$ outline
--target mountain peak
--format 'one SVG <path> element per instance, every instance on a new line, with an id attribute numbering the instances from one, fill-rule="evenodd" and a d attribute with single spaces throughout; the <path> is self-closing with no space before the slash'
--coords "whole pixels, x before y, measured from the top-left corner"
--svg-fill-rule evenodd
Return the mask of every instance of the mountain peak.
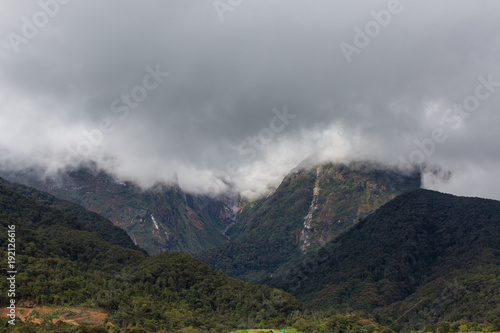
<path id="1" fill-rule="evenodd" d="M 200 255 L 203 260 L 231 275 L 251 281 L 259 281 L 297 261 L 307 252 L 313 252 L 351 227 L 385 203 L 402 193 L 420 187 L 421 178 L 419 173 L 407 174 L 368 162 L 358 162 L 349 164 L 326 163 L 305 168 L 296 168 L 285 178 L 273 194 L 244 206 L 236 228 L 239 232 L 237 238 L 227 244 L 219 246 Z"/>

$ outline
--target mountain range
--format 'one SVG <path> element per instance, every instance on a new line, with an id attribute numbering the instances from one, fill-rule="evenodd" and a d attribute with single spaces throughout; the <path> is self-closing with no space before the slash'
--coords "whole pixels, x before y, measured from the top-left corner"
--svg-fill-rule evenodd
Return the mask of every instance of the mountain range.
<path id="1" fill-rule="evenodd" d="M 133 332 L 179 330 L 188 327 L 200 327 L 207 331 L 226 331 L 230 328 L 245 327 L 260 324 L 273 325 L 273 321 L 284 322 L 293 311 L 302 311 L 301 305 L 290 294 L 264 286 L 251 285 L 229 277 L 186 254 L 179 252 L 167 252 L 151 257 L 135 248 L 131 241 L 124 243 L 128 248 L 115 244 L 125 233 L 117 227 L 109 227 L 111 222 L 93 213 L 81 211 L 76 218 L 71 216 L 72 212 L 81 208 L 74 204 L 60 201 L 47 194 L 0 180 L 0 231 L 5 235 L 14 225 L 16 236 L 15 264 L 17 268 L 15 298 L 9 292 L 9 281 L 2 278 L 0 296 L 2 305 L 11 304 L 9 299 L 15 299 L 18 311 L 27 311 L 34 306 L 37 310 L 44 306 L 60 306 L 73 309 L 82 308 L 101 309 L 107 317 L 108 327 L 81 328 L 78 332 L 108 332 L 108 328 L 113 331 L 141 327 Z M 53 324 L 50 316 L 40 326 L 30 322 L 9 326 L 6 316 L 1 318 L 0 332 L 77 332 L 62 321 Z M 0 245 L 3 250 L 7 249 L 7 237 L 1 237 Z M 92 230 L 101 225 L 107 226 L 98 233 Z M 61 204 L 65 205 L 62 210 L 56 209 Z"/>
<path id="2" fill-rule="evenodd" d="M 167 251 L 180 251 L 191 254 L 195 254 L 219 244 L 227 242 L 228 236 L 224 233 L 235 223 L 242 198 L 235 194 L 214 198 L 204 195 L 195 195 L 184 192 L 179 186 L 159 183 L 152 188 L 144 190 L 132 182 L 127 181 L 123 182 L 104 172 L 96 169 L 94 165 L 89 165 L 49 178 L 40 177 L 36 169 L 22 172 L 4 172 L 0 175 L 8 180 L 30 186 L 52 194 L 57 197 L 74 202 L 110 220 L 115 225 L 126 231 L 135 244 L 144 249 L 151 255 Z"/>
<path id="3" fill-rule="evenodd" d="M 234 193 L 214 196 L 187 193 L 176 184 L 158 183 L 146 191 L 130 181 L 121 181 L 91 164 L 47 178 L 41 177 L 37 169 L 18 172 L 0 172 L 0 176 L 11 181 L 33 187 L 62 199 L 74 202 L 112 221 L 114 225 L 126 231 L 135 244 L 152 254 L 168 251 L 180 251 L 195 255 L 212 265 L 210 250 L 223 253 L 235 244 L 246 243 L 245 238 L 267 243 L 267 240 L 260 240 L 263 230 L 286 248 L 278 266 L 264 270 L 269 275 L 289 258 L 296 249 L 301 254 L 317 249 L 387 201 L 408 190 L 420 187 L 420 174 L 416 172 L 407 174 L 366 162 L 359 162 L 348 165 L 342 164 L 306 165 L 307 161 L 289 174 L 283 181 L 280 187 L 267 197 L 251 202 Z M 284 213 L 279 223 L 270 222 L 279 211 Z M 248 281 L 259 281 L 251 275 L 260 274 L 264 271 L 248 272 Z M 244 278 L 242 274 L 217 266 L 232 275 Z M 290 231 L 284 234 L 272 225 L 277 225 Z M 215 258 L 220 264 L 225 259 Z M 275 206 L 278 201 L 282 207 Z"/>
<path id="4" fill-rule="evenodd" d="M 418 171 L 405 173 L 368 162 L 353 162 L 348 164 L 301 165 L 292 171 L 273 192 L 255 201 L 245 200 L 236 194 L 215 197 L 186 193 L 176 184 L 163 184 L 144 190 L 130 182 L 120 182 L 108 174 L 90 167 L 73 170 L 54 179 L 40 179 L 33 170 L 22 173 L 2 173 L 18 183 L 0 179 L 0 206 L 1 228 L 5 234 L 9 225 L 15 225 L 19 234 L 18 263 L 21 272 L 17 277 L 16 302 L 26 311 L 46 306 L 99 311 L 105 319 L 101 326 L 91 326 L 87 332 L 226 332 L 238 328 L 292 327 L 299 332 L 444 332 L 500 330 L 500 201 L 477 198 L 467 198 L 421 189 L 421 176 Z M 50 321 L 23 322 L 21 332 L 73 332 L 74 327 L 62 320 L 58 323 Z M 9 304 L 7 293 L 1 292 L 1 304 Z M 6 281 L 2 281 L 2 290 L 8 290 Z M 6 239 L 1 239 L 0 246 L 6 248 Z"/>
<path id="5" fill-rule="evenodd" d="M 353 226 L 362 218 L 373 212 L 383 204 L 400 194 L 421 187 L 420 173 L 416 172 L 406 174 L 377 165 L 363 162 L 349 164 L 327 164 L 295 169 L 285 179 L 272 195 L 244 206 L 235 229 L 239 230 L 239 234 L 230 242 L 201 253 L 197 257 L 212 266 L 222 270 L 227 274 L 249 281 L 258 282 L 298 262 L 306 253 L 315 251 Z"/>
<path id="6" fill-rule="evenodd" d="M 457 321 L 464 318 L 470 321 L 495 321 L 500 315 L 500 202 L 493 200 L 460 197 L 427 190 L 419 189 L 401 195 L 386 204 L 336 239 L 282 275 L 268 280 L 267 284 L 287 290 L 304 302 L 309 308 L 324 309 L 355 309 L 377 314 L 376 319 L 383 322 L 383 315 L 401 316 L 407 309 L 412 309 L 412 320 L 417 324 L 439 320 Z"/>

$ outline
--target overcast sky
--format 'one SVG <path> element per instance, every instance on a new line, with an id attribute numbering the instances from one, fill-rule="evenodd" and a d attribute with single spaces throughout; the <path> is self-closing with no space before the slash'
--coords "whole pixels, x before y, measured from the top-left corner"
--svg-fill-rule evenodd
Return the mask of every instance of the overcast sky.
<path id="1" fill-rule="evenodd" d="M 3 168 L 17 169 L 40 165 L 49 172 L 90 159 L 119 177 L 136 180 L 146 186 L 160 180 L 173 180 L 176 174 L 182 187 L 192 191 L 220 191 L 230 186 L 250 197 L 277 185 L 292 168 L 311 155 L 323 160 L 369 159 L 404 168 L 411 164 L 437 165 L 453 174 L 446 183 L 427 173 L 424 186 L 460 195 L 470 195 L 500 199 L 500 26 L 498 1 L 377 1 L 193 0 L 173 1 L 13 0 L 0 3 L 0 161 Z"/>

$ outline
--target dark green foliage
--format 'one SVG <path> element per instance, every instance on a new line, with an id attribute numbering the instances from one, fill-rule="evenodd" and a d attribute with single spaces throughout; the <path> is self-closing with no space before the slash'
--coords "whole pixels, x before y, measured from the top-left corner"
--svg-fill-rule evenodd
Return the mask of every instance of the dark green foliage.
<path id="1" fill-rule="evenodd" d="M 113 225 L 110 221 L 95 213 L 91 212 L 80 206 L 71 202 L 57 198 L 47 193 L 22 185 L 8 182 L 0 178 L 0 185 L 4 186 L 13 190 L 27 198 L 33 200 L 38 204 L 59 210 L 77 221 L 88 230 L 97 232 L 100 237 L 107 242 L 127 248 L 136 250 L 140 250 L 132 241 L 128 235 L 121 229 Z"/>
<path id="2" fill-rule="evenodd" d="M 18 304 L 23 301 L 31 301 L 38 305 L 79 306 L 103 309 L 109 313 L 111 321 L 120 329 L 135 328 L 153 332 L 161 330 L 172 331 L 191 326 L 203 332 L 214 331 L 222 332 L 233 328 L 254 326 L 260 323 L 271 325 L 277 321 L 288 322 L 289 315 L 302 309 L 297 300 L 287 293 L 264 286 L 256 286 L 231 278 L 186 254 L 178 252 L 166 253 L 149 258 L 142 252 L 107 243 L 98 233 L 88 231 L 84 225 L 60 211 L 40 204 L 0 184 L 0 234 L 7 235 L 7 226 L 16 225 L 16 264 L 18 272 L 16 279 L 16 300 Z M 106 328 L 90 327 L 69 328 L 63 324 L 58 328 L 48 323 L 41 326 L 26 324 L 20 332 L 52 331 L 69 332 L 101 332 Z M 9 289 L 4 278 L 0 283 L 0 305 L 5 306 L 9 299 L 4 291 Z M 7 236 L 0 239 L 5 264 Z"/>
<path id="3" fill-rule="evenodd" d="M 350 228 L 360 220 L 372 213 L 381 206 L 399 195 L 408 191 L 420 188 L 421 184 L 421 174 L 417 171 L 405 174 L 400 171 L 386 168 L 382 165 L 366 162 L 353 162 L 348 165 L 340 164 L 328 164 L 321 166 L 318 183 L 320 189 L 318 197 L 318 206 L 325 208 L 316 210 L 313 217 L 313 227 L 323 231 L 320 235 L 325 235 L 325 242 L 331 240 Z"/>
<path id="4" fill-rule="evenodd" d="M 462 319 L 488 321 L 500 316 L 500 279 L 500 202 L 492 200 L 459 197 L 426 190 L 416 190 L 400 196 L 385 205 L 351 229 L 305 260 L 303 264 L 290 270 L 288 274 L 268 281 L 272 285 L 288 290 L 314 308 L 348 308 L 363 309 L 378 314 L 378 321 L 384 322 L 383 314 L 390 313 L 393 319 L 422 300 L 412 313 L 421 321 L 454 320 Z"/>
<path id="5" fill-rule="evenodd" d="M 194 254 L 227 241 L 226 236 L 222 232 L 229 223 L 221 213 L 225 211 L 224 201 L 206 196 L 197 196 L 186 194 L 177 186 L 168 186 L 164 184 L 156 184 L 153 188 L 145 190 L 130 182 L 120 183 L 107 173 L 100 171 L 92 164 L 85 168 L 81 168 L 62 174 L 56 179 L 44 179 L 34 170 L 18 173 L 4 173 L 4 177 L 9 180 L 22 183 L 50 193 L 58 197 L 78 204 L 105 217 L 124 230 L 133 238 L 137 245 L 144 249 L 150 254 L 154 254 L 166 251 L 182 251 L 186 253 Z M 55 208 L 63 210 L 70 216 L 79 216 L 80 212 L 66 209 L 66 205 L 61 205 L 59 201 Z M 93 224 L 94 231 L 107 233 L 107 230 L 100 230 L 95 228 L 103 228 L 105 224 Z"/>
<path id="6" fill-rule="evenodd" d="M 253 282 L 258 282 L 299 262 L 304 254 L 304 237 L 306 233 L 311 245 L 305 249 L 310 252 L 316 250 L 323 244 L 354 225 L 362 218 L 399 194 L 420 187 L 420 173 L 404 175 L 396 171 L 384 169 L 380 166 L 364 163 L 353 163 L 349 165 L 337 164 L 326 164 L 315 168 L 296 170 L 286 177 L 276 191 L 268 197 L 246 206 L 241 213 L 238 223 L 239 237 L 227 244 L 221 245 L 198 255 L 201 260 L 223 271 L 229 275 Z M 312 216 L 311 228 L 304 230 L 304 219 L 310 209 L 315 185 L 319 188 L 317 207 Z"/>
<path id="7" fill-rule="evenodd" d="M 120 246 L 111 244 L 101 239 L 98 233 L 92 232 L 83 224 L 60 211 L 37 203 L 4 186 L 0 185 L 0 230 L 6 234 L 7 225 L 15 225 L 17 233 L 16 243 L 16 253 L 39 258 L 48 258 L 52 257 L 63 258 L 77 262 L 83 269 L 95 269 L 109 271 L 120 270 L 124 264 L 138 263 L 146 256 L 137 250 L 126 249 Z M 6 249 L 7 238 L 3 236 L 0 240 L 1 249 Z M 104 223 L 110 223 L 104 219 Z"/>
<path id="8" fill-rule="evenodd" d="M 274 194 L 268 198 L 259 201 L 241 215 L 239 223 L 245 226 L 241 234 L 236 240 L 203 253 L 199 258 L 213 266 L 222 270 L 227 274 L 251 281 L 258 281 L 265 278 L 292 257 L 302 256 L 296 242 L 296 234 L 303 224 L 303 219 L 306 214 L 312 198 L 315 176 L 315 171 L 310 170 L 295 173 L 285 178 Z"/>
<path id="9" fill-rule="evenodd" d="M 86 220 L 54 208 L 57 204 L 45 204 L 52 199 L 22 187 L 16 193 L 13 184 L 0 184 L 0 233 L 5 235 L 8 225 L 16 225 L 18 271 L 16 301 L 32 301 L 39 305 L 78 306 L 102 309 L 109 313 L 114 329 L 46 322 L 41 324 L 21 323 L 14 328 L 8 327 L 4 317 L 0 323 L 0 332 L 120 332 L 228 332 L 231 328 L 266 327 L 293 327 L 302 332 L 408 332 L 412 330 L 437 329 L 450 332 L 498 330 L 500 313 L 500 201 L 472 198 L 461 198 L 432 191 L 420 190 L 409 192 L 394 199 L 316 252 L 311 252 L 301 264 L 276 278 L 267 280 L 269 284 L 286 289 L 302 299 L 311 308 L 327 311 L 308 313 L 290 294 L 264 286 L 253 285 L 231 278 L 186 254 L 175 252 L 148 257 L 142 252 L 109 243 L 116 239 L 113 228 L 99 228 L 99 219 Z M 287 257 L 279 249 L 293 249 L 286 244 L 295 222 L 303 220 L 302 209 L 310 203 L 315 174 L 303 171 L 290 177 L 273 196 L 247 206 L 243 214 L 244 227 L 240 237 L 253 247 L 235 243 L 228 244 L 236 251 L 249 251 L 234 254 L 238 265 L 226 264 L 250 276 L 261 277 L 271 271 L 270 265 L 277 265 Z M 372 183 L 364 180 L 369 192 L 360 191 L 359 195 L 382 195 Z M 5 306 L 7 285 L 5 279 L 0 282 L 0 305 Z M 6 237 L 0 239 L 5 261 Z M 265 260 L 252 262 L 252 255 L 257 253 Z M 273 257 L 269 249 L 279 254 L 277 262 Z M 90 231 L 93 222 L 100 233 Z M 347 203 L 350 198 L 344 198 L 338 207 Z M 343 178 L 348 169 L 339 169 Z M 282 244 L 274 249 L 268 244 Z M 273 225 L 274 220 L 284 225 Z"/>
<path id="10" fill-rule="evenodd" d="M 0 318 L 0 333 L 13 333 L 17 332 L 22 333 L 40 333 L 44 332 L 57 333 L 107 333 L 120 332 L 101 326 L 92 326 L 82 325 L 76 326 L 65 323 L 61 321 L 55 322 L 57 323 L 46 322 L 42 324 L 28 323 L 17 322 L 15 326 L 10 326 L 6 323 L 7 318 Z"/>

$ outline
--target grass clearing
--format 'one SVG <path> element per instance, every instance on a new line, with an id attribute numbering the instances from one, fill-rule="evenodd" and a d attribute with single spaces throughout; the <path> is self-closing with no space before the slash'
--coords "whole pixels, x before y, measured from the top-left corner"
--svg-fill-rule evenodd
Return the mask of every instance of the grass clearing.
<path id="1" fill-rule="evenodd" d="M 22 307 L 18 307 L 17 310 L 16 316 L 23 321 L 31 321 L 39 324 L 46 320 L 54 323 L 60 320 L 67 323 L 74 325 L 86 324 L 93 325 L 106 325 L 106 321 L 108 314 L 101 310 L 77 307 L 66 307 L 56 306 L 52 307 L 46 306 L 35 306 L 30 308 Z M 0 316 L 6 316 L 8 308 L 0 309 Z M 109 322 L 107 325 L 112 326 Z"/>

